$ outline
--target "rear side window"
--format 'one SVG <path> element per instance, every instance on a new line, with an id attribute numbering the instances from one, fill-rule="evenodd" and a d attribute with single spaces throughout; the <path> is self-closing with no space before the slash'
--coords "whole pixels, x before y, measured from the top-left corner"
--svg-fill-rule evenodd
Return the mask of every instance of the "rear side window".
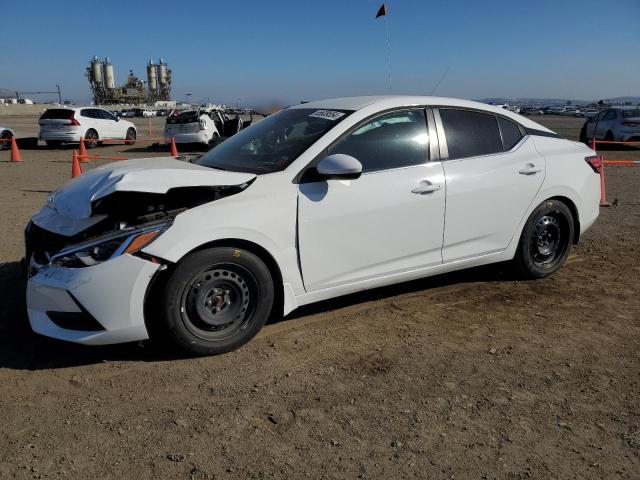
<path id="1" fill-rule="evenodd" d="M 74 111 L 69 109 L 48 109 L 41 115 L 40 119 L 70 119 L 74 116 Z"/>
<path id="2" fill-rule="evenodd" d="M 363 172 L 377 171 L 423 164 L 428 161 L 428 143 L 429 139 L 425 114 L 423 110 L 409 110 L 390 113 L 378 117 L 364 124 L 343 139 L 330 150 L 330 154 L 342 153 L 353 156 L 363 164 Z"/>
<path id="3" fill-rule="evenodd" d="M 517 124 L 511 121 L 501 117 L 497 117 L 497 119 L 502 139 L 504 151 L 510 150 L 521 140 L 522 136 Z"/>
<path id="4" fill-rule="evenodd" d="M 439 109 L 440 114 L 444 128 L 449 155 L 449 159 L 455 159 L 499 153 L 504 150 L 496 117 L 492 115 L 473 111 L 449 109 Z"/>

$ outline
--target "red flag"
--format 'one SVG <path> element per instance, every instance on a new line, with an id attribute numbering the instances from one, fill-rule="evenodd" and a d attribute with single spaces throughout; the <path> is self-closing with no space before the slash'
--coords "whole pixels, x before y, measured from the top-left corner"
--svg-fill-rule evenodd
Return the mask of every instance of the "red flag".
<path id="1" fill-rule="evenodd" d="M 376 19 L 382 16 L 386 16 L 387 12 L 386 11 L 386 3 L 383 3 L 379 9 L 376 15 Z"/>

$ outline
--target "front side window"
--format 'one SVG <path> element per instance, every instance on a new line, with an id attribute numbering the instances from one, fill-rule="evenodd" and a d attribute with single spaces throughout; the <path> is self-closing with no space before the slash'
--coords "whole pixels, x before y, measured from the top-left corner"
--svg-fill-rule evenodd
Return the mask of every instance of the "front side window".
<path id="1" fill-rule="evenodd" d="M 330 149 L 329 154 L 346 154 L 352 156 L 361 162 L 364 172 L 376 171 L 422 164 L 428 162 L 428 154 L 429 138 L 425 114 L 423 110 L 408 110 L 381 115 L 359 127 L 340 141 Z"/>
<path id="2" fill-rule="evenodd" d="M 467 110 L 441 109 L 439 111 L 445 133 L 449 155 L 449 159 L 455 159 L 493 154 L 503 152 L 503 146 L 497 120 L 494 115 Z"/>
<path id="3" fill-rule="evenodd" d="M 353 111 L 345 110 L 301 108 L 284 109 L 260 121 L 239 132 L 217 146 L 195 162 L 200 165 L 218 169 L 259 174 L 266 174 L 284 170 L 312 145 L 349 115 Z"/>

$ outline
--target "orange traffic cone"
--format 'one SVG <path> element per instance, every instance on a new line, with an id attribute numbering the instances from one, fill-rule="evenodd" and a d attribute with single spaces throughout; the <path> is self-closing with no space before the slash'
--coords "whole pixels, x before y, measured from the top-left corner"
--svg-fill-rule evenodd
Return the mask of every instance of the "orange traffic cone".
<path id="1" fill-rule="evenodd" d="M 18 162 L 22 161 L 20 152 L 19 150 L 14 136 L 12 136 L 11 139 L 11 148 L 10 161 L 13 162 Z"/>
<path id="2" fill-rule="evenodd" d="M 87 156 L 88 156 L 86 148 L 84 141 L 84 138 L 80 138 L 79 158 L 80 159 L 78 160 L 83 161 L 87 160 Z"/>
<path id="3" fill-rule="evenodd" d="M 174 157 L 178 157 L 178 153 L 174 137 L 171 138 L 170 151 L 170 155 Z"/>
<path id="4" fill-rule="evenodd" d="M 80 164 L 77 151 L 73 151 L 72 156 L 72 161 L 71 178 L 74 178 L 78 176 L 82 175 L 83 172 Z"/>

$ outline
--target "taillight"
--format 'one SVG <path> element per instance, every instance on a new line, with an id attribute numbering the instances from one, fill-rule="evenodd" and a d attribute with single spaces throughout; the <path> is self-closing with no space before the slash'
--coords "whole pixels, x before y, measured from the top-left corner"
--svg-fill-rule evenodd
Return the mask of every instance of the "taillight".
<path id="1" fill-rule="evenodd" d="M 593 170 L 598 175 L 603 164 L 603 157 L 598 155 L 595 156 L 593 156 L 585 157 L 585 160 L 588 164 Z"/>
<path id="2" fill-rule="evenodd" d="M 199 123 L 200 130 L 205 130 L 206 128 L 205 122 L 202 120 L 200 120 Z"/>
<path id="3" fill-rule="evenodd" d="M 78 120 L 74 118 L 75 113 L 74 111 L 70 119 L 70 125 L 73 126 L 80 126 L 80 124 Z"/>

